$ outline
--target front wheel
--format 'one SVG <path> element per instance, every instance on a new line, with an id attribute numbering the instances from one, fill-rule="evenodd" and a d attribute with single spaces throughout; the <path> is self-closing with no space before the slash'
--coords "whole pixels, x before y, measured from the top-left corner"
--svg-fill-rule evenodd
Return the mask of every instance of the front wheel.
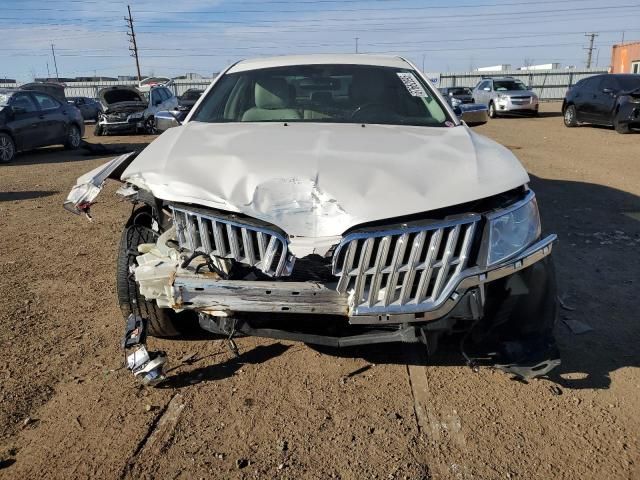
<path id="1" fill-rule="evenodd" d="M 495 119 L 497 116 L 497 112 L 495 106 L 493 102 L 490 102 L 488 108 L 488 114 L 491 119 Z"/>
<path id="2" fill-rule="evenodd" d="M 564 114 L 564 122 L 565 126 L 570 128 L 578 126 L 577 118 L 576 109 L 574 105 L 570 105 L 565 108 Z"/>
<path id="3" fill-rule="evenodd" d="M 70 125 L 68 130 L 67 137 L 65 144 L 65 148 L 73 150 L 79 148 L 81 141 L 81 134 L 79 128 L 75 125 Z"/>
<path id="4" fill-rule="evenodd" d="M 616 131 L 617 132 L 621 134 L 627 134 L 631 132 L 631 129 L 628 123 L 622 123 L 614 119 L 613 124 Z"/>
<path id="5" fill-rule="evenodd" d="M 146 133 L 152 135 L 156 135 L 158 132 L 156 126 L 154 117 L 149 117 L 145 122 L 145 129 Z"/>
<path id="6" fill-rule="evenodd" d="M 134 223 L 125 228 L 122 234 L 118 253 L 116 282 L 118 301 L 123 315 L 126 319 L 131 313 L 147 320 L 147 331 L 150 336 L 159 337 L 174 337 L 181 334 L 174 323 L 177 314 L 171 310 L 159 308 L 155 302 L 146 300 L 140 293 L 137 284 L 130 271 L 131 267 L 137 265 L 136 258 L 139 254 L 137 250 L 138 245 L 145 243 L 153 243 L 158 239 L 158 234 L 143 224 Z M 133 214 L 136 218 L 140 219 L 151 218 L 145 211 L 137 210 Z"/>
<path id="7" fill-rule="evenodd" d="M 5 133 L 0 133 L 0 163 L 9 163 L 15 158 L 16 150 L 12 137 Z"/>

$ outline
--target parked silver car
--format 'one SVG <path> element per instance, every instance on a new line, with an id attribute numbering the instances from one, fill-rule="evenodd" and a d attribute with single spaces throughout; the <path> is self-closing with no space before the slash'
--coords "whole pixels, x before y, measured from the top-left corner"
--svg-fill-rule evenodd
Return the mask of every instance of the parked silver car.
<path id="1" fill-rule="evenodd" d="M 490 118 L 494 118 L 502 113 L 520 113 L 538 116 L 539 100 L 536 94 L 532 91 L 520 80 L 510 77 L 484 78 L 473 90 L 473 97 L 474 103 L 483 104 L 487 106 Z"/>
<path id="2" fill-rule="evenodd" d="M 115 133 L 134 133 L 140 131 L 152 134 L 156 133 L 154 116 L 158 111 L 175 109 L 178 104 L 178 100 L 171 90 L 165 86 L 153 86 L 148 89 L 148 93 L 132 86 L 113 86 L 101 89 L 99 95 L 103 111 L 99 114 L 94 133 L 97 136 Z"/>

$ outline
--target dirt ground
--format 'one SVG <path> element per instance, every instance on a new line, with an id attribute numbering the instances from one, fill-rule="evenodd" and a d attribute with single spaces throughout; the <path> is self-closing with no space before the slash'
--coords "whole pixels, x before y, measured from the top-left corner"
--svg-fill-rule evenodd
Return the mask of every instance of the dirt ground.
<path id="1" fill-rule="evenodd" d="M 20 155 L 15 163 L 0 167 L 0 447 L 0 479 L 156 478 L 161 479 L 235 478 L 446 479 L 625 479 L 640 478 L 640 308 L 637 291 L 640 284 L 640 134 L 622 136 L 605 128 L 564 128 L 557 104 L 547 104 L 540 118 L 500 118 L 476 129 L 510 147 L 526 166 L 539 199 L 545 231 L 558 233 L 560 241 L 554 253 L 562 302 L 557 332 L 564 362 L 550 377 L 524 384 L 499 371 L 481 369 L 477 374 L 466 367 L 455 347 L 426 362 L 420 348 L 402 345 L 334 351 L 318 350 L 301 344 L 261 339 L 239 339 L 240 357 L 235 359 L 221 341 L 202 337 L 173 341 L 151 339 L 151 348 L 168 351 L 173 382 L 167 388 L 143 389 L 124 368 L 120 342 L 123 322 L 117 304 L 114 284 L 116 245 L 130 206 L 112 195 L 117 185 L 110 184 L 94 208 L 94 223 L 63 211 L 62 202 L 76 177 L 110 159 L 50 148 Z M 151 137 L 131 136 L 98 139 L 142 147 Z M 574 320 L 591 329 L 581 333 Z"/>

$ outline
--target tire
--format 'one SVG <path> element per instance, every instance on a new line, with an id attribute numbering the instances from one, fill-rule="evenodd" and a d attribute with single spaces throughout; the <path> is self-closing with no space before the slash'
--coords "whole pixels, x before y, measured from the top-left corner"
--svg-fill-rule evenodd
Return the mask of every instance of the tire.
<path id="1" fill-rule="evenodd" d="M 147 334 L 156 337 L 176 337 L 181 333 L 177 326 L 179 314 L 168 309 L 162 309 L 153 301 L 147 301 L 140 293 L 137 284 L 130 274 L 129 270 L 132 265 L 136 265 L 137 246 L 144 243 L 152 243 L 157 240 L 158 234 L 142 223 L 146 223 L 146 219 L 152 220 L 149 209 L 144 207 L 133 212 L 131 222 L 124 230 L 122 234 L 118 252 L 116 280 L 118 302 L 125 320 L 131 314 L 137 315 L 147 320 Z"/>
<path id="2" fill-rule="evenodd" d="M 568 105 L 565 109 L 563 116 L 564 118 L 564 123 L 566 127 L 572 128 L 578 126 L 576 109 L 574 105 Z"/>
<path id="3" fill-rule="evenodd" d="M 103 128 L 102 125 L 98 124 L 96 124 L 94 130 L 94 135 L 97 136 L 101 136 L 105 133 Z"/>
<path id="4" fill-rule="evenodd" d="M 495 106 L 493 102 L 490 102 L 488 106 L 488 112 L 489 118 L 494 119 L 497 117 L 497 112 Z"/>
<path id="5" fill-rule="evenodd" d="M 73 150 L 77 149 L 81 146 L 82 138 L 79 127 L 72 123 L 69 127 L 67 134 L 67 138 L 64 145 L 66 149 Z"/>
<path id="6" fill-rule="evenodd" d="M 622 134 L 627 134 L 631 133 L 631 129 L 628 123 L 621 123 L 614 119 L 613 124 L 614 127 L 617 133 Z"/>
<path id="7" fill-rule="evenodd" d="M 155 120 L 154 117 L 150 117 L 145 121 L 145 125 L 144 123 L 146 133 L 152 135 L 156 135 L 158 132 L 155 124 Z"/>
<path id="8" fill-rule="evenodd" d="M 15 159 L 16 151 L 15 144 L 11 136 L 6 133 L 0 132 L 0 163 L 9 163 Z"/>

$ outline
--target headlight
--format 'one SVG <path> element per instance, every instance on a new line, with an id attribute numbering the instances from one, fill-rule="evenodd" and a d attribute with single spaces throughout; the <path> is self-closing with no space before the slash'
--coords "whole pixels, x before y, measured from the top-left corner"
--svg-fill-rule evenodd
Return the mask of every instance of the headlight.
<path id="1" fill-rule="evenodd" d="M 520 252 L 537 239 L 541 233 L 541 226 L 537 203 L 532 193 L 530 199 L 522 205 L 508 212 L 498 216 L 490 217 L 489 226 L 489 250 L 487 260 L 487 265 L 492 265 L 500 262 Z"/>
<path id="2" fill-rule="evenodd" d="M 501 94 L 497 96 L 498 100 L 502 100 L 505 101 L 509 99 L 509 96 L 507 95 L 503 95 Z"/>
<path id="3" fill-rule="evenodd" d="M 460 105 L 462 102 L 460 99 L 453 97 L 451 99 L 451 105 L 455 107 Z"/>

